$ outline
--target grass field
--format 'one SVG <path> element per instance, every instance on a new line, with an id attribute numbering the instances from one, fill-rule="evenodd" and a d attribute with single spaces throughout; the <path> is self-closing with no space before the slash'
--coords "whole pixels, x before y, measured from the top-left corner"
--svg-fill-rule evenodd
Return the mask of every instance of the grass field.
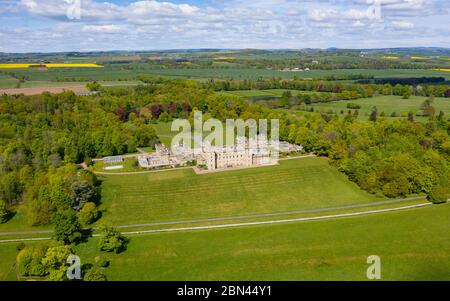
<path id="1" fill-rule="evenodd" d="M 199 80 L 206 80 L 211 78 L 222 79 L 247 79 L 270 78 L 276 77 L 285 79 L 297 77 L 302 78 L 322 78 L 333 75 L 372 75 L 376 77 L 410 77 L 433 76 L 442 76 L 450 80 L 450 73 L 445 71 L 424 69 L 390 69 L 382 70 L 360 69 L 318 70 L 313 70 L 301 72 L 284 72 L 275 70 L 259 69 L 226 68 L 222 69 L 152 69 L 144 65 L 128 66 L 126 69 L 124 65 L 105 66 L 104 68 L 52 68 L 47 70 L 27 69 L 4 69 L 14 73 L 19 76 L 26 76 L 28 81 L 55 81 L 63 79 L 66 81 L 90 81 L 95 80 L 99 81 L 136 80 L 137 76 L 142 75 L 147 75 L 160 76 L 170 78 L 189 78 Z"/>
<path id="2" fill-rule="evenodd" d="M 450 241 L 448 231 L 450 224 L 450 205 L 434 205 L 425 208 L 403 211 L 327 220 L 274 225 L 262 225 L 242 228 L 176 232 L 131 236 L 127 249 L 124 253 L 105 255 L 112 263 L 106 270 L 108 280 L 366 280 L 367 256 L 378 255 L 381 259 L 381 280 L 450 280 Z M 0 244 L 0 280 L 15 280 L 15 275 L 12 266 L 17 254 L 16 243 Z M 83 263 L 93 263 L 96 256 L 105 256 L 98 251 L 98 240 L 92 237 L 87 243 L 80 244 L 75 248 Z"/>
<path id="3" fill-rule="evenodd" d="M 304 91 L 295 90 L 281 89 L 270 89 L 266 90 L 248 90 L 230 91 L 218 92 L 218 94 L 225 95 L 239 96 L 247 98 L 262 97 L 272 97 L 276 98 L 282 96 L 284 92 L 289 91 L 290 91 L 292 96 L 296 96 L 300 94 L 317 94 L 326 93 L 326 92 Z"/>
<path id="4" fill-rule="evenodd" d="M 19 82 L 20 81 L 16 79 L 7 74 L 3 73 L 0 72 L 0 88 L 15 88 Z"/>
<path id="5" fill-rule="evenodd" d="M 234 79 L 251 79 L 279 77 L 280 78 L 292 78 L 296 77 L 311 78 L 321 78 L 333 75 L 372 75 L 376 77 L 411 77 L 434 76 L 442 76 L 450 80 L 450 74 L 444 71 L 423 69 L 389 69 L 381 70 L 359 69 L 320 70 L 313 70 L 301 72 L 286 72 L 274 70 L 260 69 L 238 69 L 230 68 L 228 69 L 181 69 L 145 70 L 144 73 L 149 74 L 179 77 L 196 78 L 200 79 L 211 78 Z"/>
<path id="6" fill-rule="evenodd" d="M 279 166 L 265 167 L 209 174 L 197 175 L 190 169 L 168 171 L 155 173 L 121 176 L 105 176 L 102 188 L 103 198 L 101 208 L 104 212 L 101 221 L 106 221 L 116 225 L 142 223 L 188 219 L 232 216 L 328 207 L 360 203 L 367 203 L 379 199 L 359 189 L 356 184 L 349 182 L 345 176 L 329 165 L 326 159 L 318 158 L 306 158 L 302 159 L 281 161 Z"/>
<path id="7" fill-rule="evenodd" d="M 366 280 L 367 257 L 371 255 L 381 256 L 382 266 L 382 280 L 450 280 L 450 241 L 447 229 L 450 225 L 450 206 L 444 205 L 410 211 L 325 221 L 252 227 L 248 228 L 160 234 L 133 237 L 126 252 L 113 258 L 111 267 L 107 271 L 110 280 L 269 280 Z M 89 261 L 97 253 L 94 249 L 96 245 L 94 241 L 78 248 L 78 254 Z"/>
<path id="8" fill-rule="evenodd" d="M 419 113 L 421 112 L 421 104 L 427 99 L 426 97 L 412 96 L 408 99 L 403 99 L 399 96 L 374 96 L 376 97 L 347 101 L 338 101 L 327 103 L 319 103 L 311 105 L 316 110 L 333 110 L 339 113 L 343 109 L 345 113 L 348 111 L 347 104 L 350 103 L 356 103 L 361 105 L 360 113 L 369 115 L 375 105 L 379 113 L 384 112 L 388 118 L 394 111 L 398 116 L 407 115 L 408 112 Z M 450 100 L 445 98 L 435 98 L 433 105 L 435 108 L 438 114 L 441 109 L 446 115 L 450 115 Z"/>

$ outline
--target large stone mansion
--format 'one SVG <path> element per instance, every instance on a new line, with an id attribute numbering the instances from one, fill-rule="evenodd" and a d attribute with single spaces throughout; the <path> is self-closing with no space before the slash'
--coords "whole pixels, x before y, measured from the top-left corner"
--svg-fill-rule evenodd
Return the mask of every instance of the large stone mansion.
<path id="1" fill-rule="evenodd" d="M 208 170 L 221 170 L 229 168 L 249 167 L 256 166 L 278 164 L 278 152 L 298 151 L 303 149 L 302 147 L 284 142 L 277 143 L 275 148 L 271 143 L 266 143 L 264 147 L 255 148 L 250 146 L 250 142 L 248 142 L 244 139 L 238 139 L 237 144 L 232 146 L 222 146 L 220 147 L 212 146 L 206 141 L 203 143 L 201 148 L 191 148 L 186 145 L 181 145 L 169 150 L 162 145 L 157 146 L 156 152 L 141 155 L 138 157 L 139 165 L 144 168 L 152 168 L 184 166 L 191 162 L 195 162 L 199 168 L 205 168 Z"/>

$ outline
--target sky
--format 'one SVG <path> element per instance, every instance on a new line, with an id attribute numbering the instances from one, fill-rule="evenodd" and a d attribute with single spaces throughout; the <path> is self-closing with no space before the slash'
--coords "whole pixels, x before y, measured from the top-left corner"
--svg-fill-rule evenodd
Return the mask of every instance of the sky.
<path id="1" fill-rule="evenodd" d="M 0 52 L 48 52 L 81 51 L 182 49 L 212 48 L 231 49 L 253 48 L 260 49 L 290 49 L 313 48 L 374 48 L 427 46 L 432 47 L 450 47 L 450 0 L 218 0 L 168 0 L 164 1 L 148 0 L 0 0 Z"/>

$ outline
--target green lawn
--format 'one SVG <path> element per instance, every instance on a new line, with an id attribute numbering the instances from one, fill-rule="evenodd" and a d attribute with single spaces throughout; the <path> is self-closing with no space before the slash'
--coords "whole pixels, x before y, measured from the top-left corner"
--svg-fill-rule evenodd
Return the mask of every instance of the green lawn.
<path id="1" fill-rule="evenodd" d="M 16 244 L 12 243 L 7 243 L 9 244 L 0 244 L 0 281 L 7 281 L 16 280 L 16 277 L 15 270 L 13 267 L 17 254 L 18 253 L 16 249 L 17 243 Z"/>
<path id="2" fill-rule="evenodd" d="M 137 158 L 124 158 L 123 162 L 111 164 L 105 163 L 102 161 L 96 161 L 92 167 L 92 170 L 98 172 L 106 172 L 115 173 L 128 172 L 145 171 L 146 169 L 140 167 L 138 164 Z M 119 166 L 120 165 L 124 167 L 121 169 L 106 170 L 105 167 Z"/>
<path id="3" fill-rule="evenodd" d="M 111 266 L 107 269 L 108 279 L 113 280 L 366 280 L 367 256 L 378 255 L 381 259 L 382 280 L 450 280 L 450 237 L 448 231 L 450 224 L 450 205 L 434 206 L 406 211 L 322 221 L 276 225 L 255 226 L 248 228 L 196 231 L 132 236 L 126 252 L 111 256 Z M 87 244 L 80 245 L 77 249 L 82 261 L 91 261 L 99 253 L 96 249 L 96 240 L 94 239 Z"/>
<path id="4" fill-rule="evenodd" d="M 95 257 L 100 255 L 109 259 L 112 263 L 106 270 L 109 280 L 366 280 L 367 257 L 371 255 L 380 255 L 382 280 L 450 280 L 450 239 L 448 231 L 450 224 L 450 205 L 433 205 L 425 208 L 328 220 L 301 222 L 273 225 L 263 225 L 239 228 L 177 232 L 129 236 L 130 240 L 126 251 L 120 254 L 103 254 L 98 251 L 98 239 L 93 238 L 75 248 L 83 263 L 93 263 Z M 11 269 L 17 253 L 15 249 L 17 243 L 0 244 L 0 279 L 14 279 L 14 273 Z"/>
<path id="5" fill-rule="evenodd" d="M 388 118 L 392 114 L 390 113 L 396 112 L 398 116 L 412 112 L 415 114 L 422 111 L 420 110 L 421 105 L 427 98 L 425 97 L 413 96 L 409 99 L 404 99 L 399 96 L 374 96 L 376 97 L 345 101 L 338 101 L 327 103 L 319 103 L 311 105 L 317 110 L 323 109 L 326 110 L 332 109 L 338 113 L 343 109 L 345 114 L 348 110 L 347 107 L 347 103 L 356 103 L 361 105 L 360 114 L 370 114 L 374 106 L 376 106 L 379 113 L 384 112 Z M 450 99 L 444 98 L 435 98 L 433 105 L 435 108 L 438 114 L 441 109 L 446 115 L 450 115 Z"/>
<path id="6" fill-rule="evenodd" d="M 217 173 L 196 175 L 192 169 L 177 170 L 135 175 L 117 176 L 105 176 L 102 188 L 102 203 L 101 208 L 104 212 L 102 221 L 107 221 L 115 225 L 214 217 L 234 216 L 246 214 L 252 214 L 329 207 L 359 203 L 366 203 L 379 199 L 359 189 L 356 184 L 349 182 L 345 176 L 329 165 L 326 159 L 318 158 L 305 158 L 303 159 L 280 161 L 281 166 L 263 167 Z"/>

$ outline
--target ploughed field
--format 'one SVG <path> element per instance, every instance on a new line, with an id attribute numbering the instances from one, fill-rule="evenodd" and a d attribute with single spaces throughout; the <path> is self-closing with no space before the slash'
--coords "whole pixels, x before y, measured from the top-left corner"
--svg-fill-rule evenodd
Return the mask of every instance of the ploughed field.
<path id="1" fill-rule="evenodd" d="M 102 206 L 103 214 L 100 221 L 120 225 L 194 219 L 199 218 L 232 217 L 244 215 L 333 207 L 337 206 L 371 202 L 379 199 L 358 188 L 356 184 L 349 181 L 323 158 L 305 158 L 281 161 L 279 166 L 262 167 L 198 175 L 193 170 L 188 169 L 131 175 L 113 175 L 103 176 L 102 193 Z"/>

